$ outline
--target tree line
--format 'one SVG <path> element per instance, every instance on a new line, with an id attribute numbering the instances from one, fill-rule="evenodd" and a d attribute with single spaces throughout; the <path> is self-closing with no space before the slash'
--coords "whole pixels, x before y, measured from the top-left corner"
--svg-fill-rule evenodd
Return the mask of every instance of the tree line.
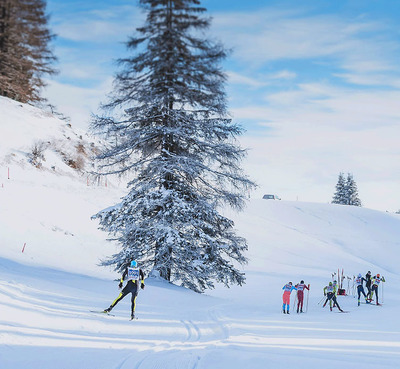
<path id="1" fill-rule="evenodd" d="M 36 102 L 42 100 L 41 90 L 45 85 L 44 76 L 56 73 L 53 64 L 56 59 L 50 47 L 50 43 L 54 36 L 48 28 L 48 17 L 46 13 L 46 2 L 42 0 L 0 0 L 0 95 L 22 102 Z"/>

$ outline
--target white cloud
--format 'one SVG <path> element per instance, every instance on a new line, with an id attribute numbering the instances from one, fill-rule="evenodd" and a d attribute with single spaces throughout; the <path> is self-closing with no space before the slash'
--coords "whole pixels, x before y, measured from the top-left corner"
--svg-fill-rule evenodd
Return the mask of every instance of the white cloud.
<path id="1" fill-rule="evenodd" d="M 399 44 L 391 38 L 391 34 L 387 29 L 386 24 L 379 23 L 375 20 L 362 19 L 346 19 L 339 15 L 322 15 L 308 16 L 300 11 L 280 11 L 275 8 L 266 8 L 260 11 L 244 13 L 231 13 L 217 14 L 214 18 L 213 29 L 228 47 L 233 47 L 234 52 L 232 57 L 243 62 L 249 68 L 259 68 L 267 63 L 282 60 L 298 60 L 329 59 L 332 66 L 351 73 L 392 72 L 398 69 Z"/>
<path id="2" fill-rule="evenodd" d="M 60 83 L 55 81 L 48 81 L 48 85 L 45 91 L 44 96 L 48 98 L 51 103 L 56 106 L 57 110 L 70 118 L 72 125 L 79 127 L 81 129 L 87 130 L 89 125 L 91 113 L 98 113 L 100 102 L 105 102 L 107 94 L 111 91 L 112 83 L 112 78 L 108 78 L 93 88 L 84 88 L 64 83 Z"/>
<path id="3" fill-rule="evenodd" d="M 229 81 L 230 84 L 239 84 L 246 85 L 250 87 L 261 87 L 266 85 L 266 82 L 260 80 L 256 78 L 247 77 L 235 72 L 231 71 L 230 70 L 227 74 Z"/>
<path id="4" fill-rule="evenodd" d="M 135 29 L 134 25 L 143 23 L 143 14 L 134 6 L 111 6 L 104 10 L 100 10 L 76 12 L 68 17 L 63 17 L 59 16 L 53 21 L 52 30 L 61 38 L 77 42 L 91 42 L 95 43 L 116 42 L 125 42 L 129 36 Z"/>
<path id="5" fill-rule="evenodd" d="M 270 79 L 284 79 L 288 80 L 296 78 L 297 74 L 295 72 L 286 70 L 281 70 L 269 76 Z"/>

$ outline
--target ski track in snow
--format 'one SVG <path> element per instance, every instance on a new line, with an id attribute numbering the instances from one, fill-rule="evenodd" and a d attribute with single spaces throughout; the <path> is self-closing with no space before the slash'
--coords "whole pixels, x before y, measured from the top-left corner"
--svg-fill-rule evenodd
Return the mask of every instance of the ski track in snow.
<path id="1" fill-rule="evenodd" d="M 62 347 L 66 350 L 81 347 L 101 349 L 115 356 L 114 364 L 108 369 L 192 369 L 219 368 L 209 363 L 215 360 L 228 360 L 230 369 L 242 367 L 244 363 L 235 355 L 240 352 L 242 358 L 258 358 L 253 368 L 264 368 L 261 363 L 272 362 L 270 368 L 282 368 L 279 363 L 287 354 L 288 350 L 304 357 L 308 355 L 317 361 L 326 358 L 346 368 L 345 360 L 337 355 L 356 357 L 368 369 L 378 364 L 376 357 L 385 357 L 389 364 L 380 359 L 381 368 L 389 368 L 393 358 L 400 360 L 400 333 L 398 328 L 391 330 L 388 325 L 379 330 L 376 325 L 364 326 L 352 323 L 356 313 L 356 300 L 352 298 L 344 299 L 345 310 L 352 308 L 351 314 L 331 314 L 328 309 L 320 309 L 315 298 L 310 305 L 314 318 L 310 313 L 285 316 L 277 312 L 255 310 L 249 315 L 244 307 L 221 300 L 219 304 L 212 304 L 189 314 L 187 309 L 182 310 L 184 318 L 175 320 L 176 314 L 167 318 L 168 313 L 161 314 L 162 309 L 153 316 L 140 308 L 145 301 L 144 295 L 138 298 L 139 320 L 132 322 L 128 321 L 129 300 L 115 308 L 115 317 L 90 313 L 87 300 L 102 302 L 99 296 L 106 282 L 99 280 L 99 290 L 87 296 L 83 293 L 71 296 L 69 291 L 62 299 L 51 282 L 48 287 L 31 287 L 34 281 L 28 279 L 28 283 L 12 280 L 0 269 L 3 280 L 0 284 L 0 307 L 9 318 L 0 317 L 0 344 L 9 343 L 14 351 L 19 347 L 35 346 L 40 352 L 42 345 L 53 348 Z M 363 306 L 367 309 L 358 308 L 361 313 L 377 315 L 372 306 Z M 97 364 L 83 368 L 106 368 Z M 288 356 L 289 363 L 295 357 Z M 153 288 L 149 282 L 147 289 Z M 72 292 L 77 287 L 71 285 Z M 187 308 L 193 310 L 194 305 Z"/>
<path id="2" fill-rule="evenodd" d="M 228 302 L 222 298 L 199 307 L 194 303 L 186 306 L 178 301 L 175 306 L 168 306 L 172 301 L 159 306 L 155 305 L 147 312 L 145 307 L 147 295 L 154 292 L 155 302 L 159 293 L 165 298 L 174 291 L 159 288 L 148 281 L 146 290 L 139 294 L 137 313 L 139 320 L 129 322 L 130 298 L 126 298 L 113 310 L 115 317 L 90 313 L 95 306 L 104 306 L 115 296 L 105 296 L 110 284 L 114 295 L 115 284 L 82 276 L 77 279 L 63 272 L 41 270 L 39 274 L 25 266 L 0 259 L 0 351 L 6 349 L 14 351 L 20 348 L 33 347 L 40 352 L 45 347 L 61 347 L 72 352 L 77 348 L 103 350 L 115 358 L 112 366 L 100 366 L 98 362 L 81 369 L 192 369 L 219 368 L 212 362 L 220 360 L 228 363 L 225 367 L 237 369 L 244 366 L 243 358 L 256 361 L 249 368 L 264 368 L 263 363 L 271 362 L 271 369 L 281 368 L 281 360 L 292 362 L 296 355 L 287 357 L 287 351 L 294 352 L 307 360 L 307 355 L 316 361 L 326 358 L 336 365 L 349 368 L 339 355 L 353 357 L 366 368 L 391 368 L 394 360 L 400 360 L 400 324 L 394 322 L 393 326 L 372 306 L 364 305 L 356 308 L 356 299 L 349 297 L 339 297 L 342 308 L 350 310 L 350 314 L 333 314 L 317 305 L 320 296 L 310 299 L 308 314 L 295 314 L 293 307 L 290 317 L 280 313 L 279 302 L 276 309 L 265 307 L 260 310 L 253 308 L 249 315 L 247 307 L 235 301 Z M 396 316 L 394 306 L 386 306 L 379 310 Z M 4 369 L 11 369 L 14 365 L 4 365 Z M 292 307 L 297 302 L 292 294 Z M 278 291 L 276 300 L 280 300 L 281 291 Z M 42 369 L 51 369 L 50 364 Z M 194 298 L 205 298 L 194 294 Z M 25 277 L 24 270 L 30 271 Z M 60 280 L 64 282 L 60 289 Z M 184 294 L 179 298 L 187 298 Z"/>

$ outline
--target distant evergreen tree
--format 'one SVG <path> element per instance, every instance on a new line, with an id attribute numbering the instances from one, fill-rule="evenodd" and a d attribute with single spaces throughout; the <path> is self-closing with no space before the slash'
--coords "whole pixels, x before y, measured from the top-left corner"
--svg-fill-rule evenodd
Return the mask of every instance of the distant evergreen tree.
<path id="1" fill-rule="evenodd" d="M 51 64 L 56 60 L 48 45 L 54 36 L 48 31 L 48 18 L 45 13 L 46 3 L 44 0 L 0 0 L 0 95 L 8 97 L 21 102 L 31 102 L 43 100 L 40 96 L 40 91 L 45 85 L 43 78 L 44 75 L 50 75 L 56 73 Z"/>
<path id="2" fill-rule="evenodd" d="M 336 190 L 333 197 L 332 203 L 337 204 L 347 204 L 347 198 L 346 183 L 345 178 L 343 173 L 339 173 L 338 181 L 336 185 Z"/>
<path id="3" fill-rule="evenodd" d="M 352 174 L 348 173 L 348 174 L 346 182 L 347 203 L 348 205 L 357 206 L 361 206 L 361 201 L 359 198 L 359 196 L 356 182 L 355 182 Z"/>
<path id="4" fill-rule="evenodd" d="M 109 173 L 131 172 L 134 176 L 128 185 L 129 191 L 120 204 L 96 214 L 102 229 L 121 244 L 121 251 L 102 263 L 121 271 L 131 259 L 138 259 L 142 268 L 155 271 L 164 279 L 177 282 L 199 293 L 214 286 L 213 281 L 241 285 L 245 280 L 244 274 L 238 270 L 236 264 L 246 263 L 243 253 L 247 248 L 246 240 L 236 235 L 233 222 L 219 213 L 220 206 L 228 205 L 237 210 L 243 209 L 247 191 L 255 185 L 241 172 L 240 163 L 246 152 L 239 147 L 235 139 L 243 130 L 227 118 L 225 94 L 223 88 L 225 76 L 218 65 L 227 55 L 221 45 L 199 38 L 200 32 L 209 26 L 210 20 L 201 16 L 205 11 L 198 0 L 140 0 L 140 4 L 147 12 L 147 19 L 143 27 L 137 29 L 137 37 L 132 37 L 127 44 L 128 49 L 137 49 L 136 55 L 120 60 L 122 71 L 116 76 L 113 94 L 109 103 L 103 106 L 107 114 L 94 117 L 93 129 L 108 138 L 109 146 L 98 158 L 104 161 L 103 169 Z"/>
<path id="5" fill-rule="evenodd" d="M 347 179 L 345 179 L 344 174 L 340 172 L 339 176 L 338 181 L 336 185 L 336 190 L 333 197 L 332 203 L 337 204 L 359 206 L 361 206 L 361 201 L 359 198 L 357 186 L 352 174 L 348 173 Z"/>

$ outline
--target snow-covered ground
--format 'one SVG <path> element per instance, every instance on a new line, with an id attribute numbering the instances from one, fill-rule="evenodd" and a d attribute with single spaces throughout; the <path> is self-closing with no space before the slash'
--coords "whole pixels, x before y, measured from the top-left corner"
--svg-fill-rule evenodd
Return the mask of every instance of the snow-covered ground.
<path id="1" fill-rule="evenodd" d="M 146 288 L 138 293 L 136 314 L 139 320 L 129 321 L 130 298 L 126 297 L 113 311 L 114 316 L 90 313 L 108 307 L 119 292 L 115 279 L 120 277 L 111 270 L 98 266 L 99 260 L 115 251 L 116 246 L 106 242 L 107 235 L 99 231 L 95 221 L 90 220 L 91 215 L 105 207 L 116 203 L 125 189 L 115 180 L 106 185 L 88 182 L 86 175 L 65 168 L 51 146 L 47 147 L 47 159 L 39 170 L 27 162 L 27 154 L 36 140 L 51 141 L 56 137 L 62 141 L 65 122 L 60 122 L 30 107 L 1 98 L 0 151 L 0 368 L 61 369 L 211 369 L 345 368 L 400 368 L 400 216 L 362 208 L 322 204 L 252 199 L 243 214 L 227 213 L 234 220 L 239 233 L 247 238 L 249 244 L 246 286 L 228 288 L 220 287 L 201 295 L 153 278 L 146 278 Z M 322 290 L 339 267 L 350 279 L 345 279 L 344 288 L 351 294 L 353 276 L 371 270 L 373 274 L 381 273 L 387 280 L 380 291 L 384 306 L 358 305 L 354 296 L 338 296 L 339 304 L 350 313 L 342 314 L 321 308 Z M 311 284 L 307 314 L 281 314 L 282 286 L 289 281 L 297 283 L 302 279 Z M 7 139 L 3 118 L 7 115 Z"/>

